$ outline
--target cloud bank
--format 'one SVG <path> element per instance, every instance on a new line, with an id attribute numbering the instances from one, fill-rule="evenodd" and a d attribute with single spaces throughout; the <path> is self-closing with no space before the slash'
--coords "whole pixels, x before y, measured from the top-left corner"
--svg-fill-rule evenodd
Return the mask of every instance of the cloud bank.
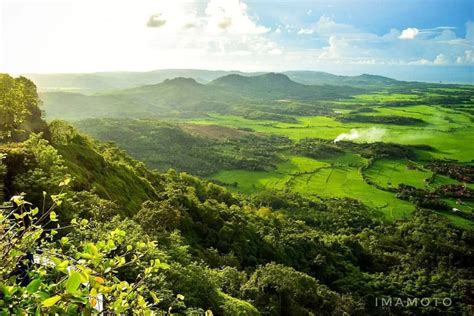
<path id="1" fill-rule="evenodd" d="M 349 69 L 363 71 L 371 67 L 404 66 L 411 67 L 421 65 L 434 67 L 459 65 L 474 66 L 474 22 L 468 20 L 464 27 L 442 26 L 424 28 L 407 19 L 406 25 L 369 31 L 354 20 L 350 23 L 332 15 L 325 15 L 323 10 L 303 8 L 300 13 L 287 10 L 273 12 L 273 7 L 278 7 L 281 3 L 263 5 L 245 0 L 185 0 L 163 1 L 137 0 L 67 0 L 46 2 L 39 0 L 16 1 L 12 0 L 0 0 L 7 3 L 1 7 L 4 20 L 0 26 L 0 70 L 16 73 L 27 72 L 82 72 L 108 70 L 147 70 L 159 68 L 194 68 L 260 70 L 314 69 L 342 73 Z"/>

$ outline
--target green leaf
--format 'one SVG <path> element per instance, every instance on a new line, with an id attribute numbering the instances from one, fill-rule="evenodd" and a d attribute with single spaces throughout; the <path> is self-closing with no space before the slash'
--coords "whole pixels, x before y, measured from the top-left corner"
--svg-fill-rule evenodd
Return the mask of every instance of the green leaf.
<path id="1" fill-rule="evenodd" d="M 150 292 L 150 296 L 151 295 L 153 299 L 155 304 L 159 303 L 160 301 L 160 300 L 157 295 L 153 292 Z"/>
<path id="2" fill-rule="evenodd" d="M 34 279 L 28 284 L 26 288 L 28 293 L 31 294 L 35 293 L 38 289 L 41 284 L 41 279 Z"/>
<path id="3" fill-rule="evenodd" d="M 57 214 L 53 211 L 51 211 L 49 215 L 51 221 L 56 221 L 57 219 Z"/>
<path id="4" fill-rule="evenodd" d="M 68 266 L 69 265 L 69 261 L 68 260 L 64 260 L 64 261 L 59 260 L 56 264 L 56 269 L 57 269 L 61 271 L 61 270 L 65 270 Z"/>
<path id="5" fill-rule="evenodd" d="M 147 304 L 144 298 L 140 295 L 138 295 L 138 300 L 137 298 L 138 304 L 140 307 L 144 308 L 148 305 Z"/>
<path id="6" fill-rule="evenodd" d="M 76 292 L 79 287 L 81 283 L 81 277 L 80 273 L 75 271 L 71 271 L 71 273 L 66 283 L 66 290 L 68 293 L 72 293 Z"/>
<path id="7" fill-rule="evenodd" d="M 71 179 L 70 178 L 66 178 L 64 181 L 60 182 L 59 186 L 61 187 L 63 186 L 67 186 L 71 181 Z"/>
<path id="8" fill-rule="evenodd" d="M 178 300 L 184 300 L 185 299 L 184 295 L 180 294 L 178 294 L 177 297 Z"/>
<path id="9" fill-rule="evenodd" d="M 51 198 L 56 205 L 59 206 L 62 204 L 63 200 L 64 199 L 66 195 L 65 193 L 60 193 L 62 194 L 55 195 L 51 195 Z"/>
<path id="10" fill-rule="evenodd" d="M 39 291 L 37 294 L 41 300 L 44 300 L 48 298 L 49 296 L 49 294 L 48 293 L 43 291 Z"/>
<path id="11" fill-rule="evenodd" d="M 57 295 L 55 296 L 54 296 L 44 300 L 42 303 L 43 306 L 46 307 L 50 307 L 56 304 L 61 298 L 61 296 Z"/>

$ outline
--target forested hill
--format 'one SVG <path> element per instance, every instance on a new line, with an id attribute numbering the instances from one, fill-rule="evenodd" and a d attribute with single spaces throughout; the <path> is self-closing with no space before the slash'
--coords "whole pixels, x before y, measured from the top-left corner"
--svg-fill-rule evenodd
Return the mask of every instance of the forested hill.
<path id="1" fill-rule="evenodd" d="M 99 143 L 81 134 L 64 122 L 54 121 L 47 126 L 40 117 L 32 117 L 30 112 L 38 110 L 30 81 L 3 76 L 1 84 L 0 113 L 2 117 L 0 150 L 6 170 L 4 194 L 14 212 L 0 216 L 0 313 L 5 314 L 63 314 L 96 313 L 97 300 L 103 296 L 104 313 L 121 314 L 159 312 L 180 315 L 206 314 L 225 315 L 404 315 L 459 315 L 472 313 L 471 291 L 474 236 L 472 232 L 455 227 L 431 211 L 419 209 L 409 218 L 402 221 L 386 222 L 380 214 L 356 201 L 348 199 L 309 200 L 294 194 L 262 192 L 254 196 L 240 196 L 212 183 L 173 170 L 163 173 L 151 170 L 111 144 Z M 449 297 L 453 304 L 379 307 L 374 304 L 376 297 L 414 298 L 421 295 L 432 300 Z M 29 119 L 43 129 L 38 135 L 35 130 L 21 131 L 22 138 L 14 138 Z M 43 264 L 27 263 L 30 256 L 42 257 Z M 19 261 L 28 268 L 17 267 Z"/>
<path id="2" fill-rule="evenodd" d="M 343 87 L 326 85 L 321 86 L 313 85 L 307 85 L 296 82 L 290 79 L 287 75 L 279 73 L 269 73 L 257 76 L 244 76 L 232 74 L 216 79 L 209 84 L 215 87 L 219 87 L 224 88 L 235 93 L 239 93 L 251 98 L 256 98 L 270 100 L 286 99 L 301 100 L 310 100 L 314 101 L 319 100 L 343 98 L 357 93 L 361 93 L 361 89 L 352 88 L 348 86 Z"/>
<path id="3" fill-rule="evenodd" d="M 242 76 L 256 76 L 264 74 L 260 72 L 248 73 L 237 71 L 218 71 L 183 69 L 170 69 L 168 70 L 158 70 L 146 72 L 110 72 L 78 74 L 25 74 L 24 76 L 34 81 L 38 86 L 39 91 L 43 92 L 64 91 L 89 94 L 118 89 L 125 89 L 160 83 L 168 79 L 172 79 L 181 77 L 188 78 L 192 78 L 198 82 L 205 84 L 221 77 L 234 74 Z M 318 71 L 288 71 L 283 73 L 294 81 L 299 83 L 311 85 L 341 85 L 361 87 L 374 86 L 384 84 L 396 84 L 401 82 L 392 79 L 380 76 L 365 75 L 355 76 L 340 76 Z"/>
<path id="4" fill-rule="evenodd" d="M 335 75 L 323 72 L 305 71 L 289 71 L 284 73 L 295 81 L 301 83 L 311 85 L 341 85 L 361 87 L 364 88 L 376 86 L 383 86 L 400 84 L 400 81 L 382 76 L 366 74 L 355 76 L 345 76 Z"/>
<path id="5" fill-rule="evenodd" d="M 286 100 L 316 102 L 332 99 L 347 98 L 355 94 L 365 91 L 359 88 L 343 86 L 333 86 L 327 85 L 321 86 L 300 84 L 293 81 L 283 74 L 270 73 L 251 77 L 234 74 L 222 77 L 207 84 L 201 84 L 191 78 L 181 78 L 167 79 L 161 83 L 89 95 L 70 92 L 50 92 L 41 94 L 48 119 L 58 118 L 72 120 L 109 117 L 116 118 L 124 118 L 178 117 L 202 115 L 208 112 L 214 112 L 234 114 L 244 111 L 254 111 L 260 107 L 265 114 L 276 110 L 266 109 L 277 103 Z M 287 104 L 276 104 L 281 108 L 289 107 Z"/>

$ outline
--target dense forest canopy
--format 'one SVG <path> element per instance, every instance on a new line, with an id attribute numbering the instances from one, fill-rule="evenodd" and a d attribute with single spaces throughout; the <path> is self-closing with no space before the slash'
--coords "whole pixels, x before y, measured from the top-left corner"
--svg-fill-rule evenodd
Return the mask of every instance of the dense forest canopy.
<path id="1" fill-rule="evenodd" d="M 0 185 L 5 200 L 0 215 L 0 314 L 41 314 L 116 313 L 171 313 L 180 315 L 460 315 L 473 313 L 473 230 L 458 226 L 421 202 L 409 217 L 390 220 L 381 212 L 354 199 L 325 197 L 313 198 L 289 191 L 263 190 L 251 195 L 243 195 L 203 179 L 171 169 L 165 172 L 150 169 L 112 143 L 102 143 L 80 133 L 68 123 L 61 121 L 43 122 L 34 84 L 27 79 L 2 75 L 0 83 L 0 115 L 2 119 L 0 146 Z M 314 157 L 345 157 L 342 153 L 348 151 L 358 152 L 365 159 L 412 158 L 415 153 L 431 148 L 382 144 L 335 143 L 316 139 L 308 139 L 293 146 L 284 138 L 270 138 L 240 130 L 237 140 L 212 140 L 196 137 L 196 126 L 177 127 L 173 125 L 147 126 L 147 121 L 124 124 L 124 128 L 152 128 L 160 136 L 178 134 L 184 146 L 195 137 L 203 146 L 217 150 L 235 148 L 235 142 L 259 142 L 262 150 L 272 142 L 283 150 Z M 461 177 L 463 165 L 436 161 L 426 167 L 456 178 Z M 273 154 L 263 155 L 264 150 L 249 151 L 255 165 L 269 168 L 278 159 Z M 246 162 L 233 151 L 221 153 L 215 163 L 233 165 Z M 383 298 L 401 299 L 403 304 L 376 305 Z M 423 192 L 407 190 L 409 198 L 426 197 Z M 188 145 L 191 155 L 203 159 L 198 149 Z M 407 304 L 407 300 L 423 299 L 431 304 Z M 184 161 L 181 168 L 197 168 Z"/>

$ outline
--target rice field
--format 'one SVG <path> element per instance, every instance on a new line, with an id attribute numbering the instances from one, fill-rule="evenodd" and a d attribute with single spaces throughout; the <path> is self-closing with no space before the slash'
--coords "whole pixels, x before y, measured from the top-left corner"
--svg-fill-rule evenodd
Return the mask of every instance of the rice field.
<path id="1" fill-rule="evenodd" d="M 230 185 L 232 189 L 249 194 L 265 189 L 288 190 L 312 197 L 347 197 L 357 199 L 384 212 L 389 219 L 402 218 L 409 215 L 414 209 L 414 205 L 409 202 L 398 199 L 395 194 L 388 191 L 403 183 L 422 189 L 431 190 L 442 184 L 458 183 L 457 181 L 441 175 L 433 176 L 432 172 L 423 167 L 423 161 L 434 159 L 450 159 L 462 162 L 472 162 L 474 155 L 474 128 L 472 124 L 473 116 L 467 113 L 439 106 L 418 105 L 393 107 L 383 105 L 384 102 L 416 101 L 420 97 L 416 94 L 380 94 L 360 95 L 350 100 L 334 102 L 335 113 L 350 113 L 345 105 L 354 103 L 369 104 L 375 111 L 360 114 L 417 118 L 424 121 L 424 125 L 397 125 L 351 122 L 342 122 L 331 116 L 294 117 L 298 122 L 291 123 L 263 120 L 252 120 L 230 115 L 212 114 L 204 118 L 191 121 L 196 124 L 215 124 L 229 127 L 250 129 L 259 133 L 285 136 L 296 142 L 306 138 L 314 138 L 333 140 L 342 134 L 356 131 L 360 136 L 352 141 L 359 142 L 372 142 L 376 141 L 412 145 L 429 145 L 433 150 L 417 150 L 417 161 L 381 159 L 375 161 L 367 170 L 361 171 L 361 167 L 367 164 L 366 159 L 351 153 L 333 159 L 325 160 L 282 154 L 286 160 L 273 170 L 265 171 L 223 170 L 209 177 Z M 452 214 L 443 214 L 459 225 L 473 227 L 472 222 Z M 361 172 L 367 177 L 365 181 Z M 377 131 L 376 135 L 370 131 Z"/>

